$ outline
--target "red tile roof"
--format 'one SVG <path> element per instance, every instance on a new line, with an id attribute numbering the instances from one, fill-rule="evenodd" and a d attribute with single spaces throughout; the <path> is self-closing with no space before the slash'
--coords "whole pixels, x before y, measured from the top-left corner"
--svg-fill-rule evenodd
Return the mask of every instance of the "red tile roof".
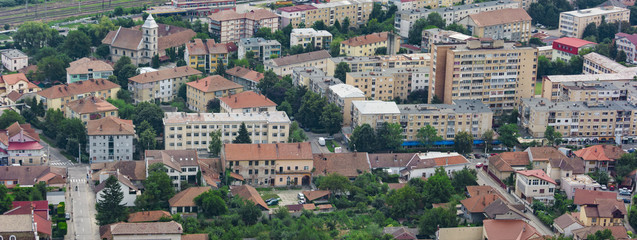
<path id="1" fill-rule="evenodd" d="M 108 116 L 100 119 L 92 120 L 88 121 L 86 127 L 88 135 L 135 135 L 135 127 L 132 122 L 132 120 L 127 120 L 118 118 L 116 117 Z"/>
<path id="2" fill-rule="evenodd" d="M 37 223 L 37 230 L 40 234 L 41 233 L 51 236 L 52 234 L 52 230 L 51 221 L 47 220 L 48 219 L 37 214 L 33 215 L 35 223 Z"/>
<path id="3" fill-rule="evenodd" d="M 330 195 L 330 191 L 324 190 L 316 190 L 314 191 L 304 191 L 302 192 L 305 197 L 308 201 L 312 201 L 319 198 L 325 197 Z"/>
<path id="4" fill-rule="evenodd" d="M 596 199 L 594 204 L 584 206 L 586 216 L 590 218 L 623 218 L 627 213 L 626 207 L 622 201 L 617 199 Z"/>
<path id="5" fill-rule="evenodd" d="M 258 192 L 254 187 L 247 185 L 243 185 L 239 186 L 235 186 L 231 188 L 231 193 L 233 196 L 237 196 L 243 198 L 244 200 L 248 200 L 251 201 L 262 208 L 266 210 L 270 210 L 269 209 L 267 205 Z"/>
<path id="6" fill-rule="evenodd" d="M 311 146 L 309 142 L 304 142 L 300 143 L 283 143 L 261 144 L 224 144 L 224 153 L 225 161 L 256 160 L 313 160 Z"/>
<path id="7" fill-rule="evenodd" d="M 519 167 L 528 165 L 530 163 L 528 153 L 526 152 L 503 152 L 489 157 L 489 167 L 494 168 L 501 172 L 512 172 L 514 167 Z"/>
<path id="8" fill-rule="evenodd" d="M 475 22 L 477 26 L 481 27 L 499 25 L 510 23 L 520 22 L 525 21 L 531 21 L 532 19 L 524 9 L 520 8 L 511 8 L 507 9 L 502 9 L 490 11 L 486 11 L 474 14 L 468 16 Z"/>
<path id="9" fill-rule="evenodd" d="M 483 210 L 493 202 L 500 198 L 501 197 L 497 194 L 487 194 L 485 195 L 481 195 L 465 199 L 461 201 L 461 204 L 466 208 L 468 212 L 473 213 L 481 213 L 485 211 Z"/>
<path id="10" fill-rule="evenodd" d="M 170 222 L 157 222 L 135 223 L 116 223 L 111 225 L 111 235 L 152 235 L 175 234 L 179 234 L 183 233 L 182 225 L 176 222 L 172 221 Z"/>
<path id="11" fill-rule="evenodd" d="M 233 109 L 251 108 L 268 107 L 275 107 L 278 105 L 264 95 L 251 91 L 246 91 L 233 95 L 229 95 L 226 97 L 219 98 L 219 100 L 227 105 Z"/>
<path id="12" fill-rule="evenodd" d="M 575 151 L 574 154 L 579 157 L 586 161 L 614 161 L 620 158 L 625 152 L 619 147 L 611 145 L 595 145 L 593 146 Z"/>
<path id="13" fill-rule="evenodd" d="M 243 86 L 218 75 L 212 75 L 214 76 L 209 76 L 205 78 L 199 79 L 198 80 L 186 83 L 190 87 L 194 88 L 206 93 L 214 92 L 218 91 L 236 89 L 243 88 Z"/>
<path id="14" fill-rule="evenodd" d="M 380 33 L 375 33 L 362 36 L 357 36 L 341 42 L 341 44 L 346 45 L 353 47 L 365 45 L 370 44 L 387 41 L 388 37 L 388 32 L 382 32 Z"/>
<path id="15" fill-rule="evenodd" d="M 173 207 L 196 206 L 193 199 L 207 191 L 211 190 L 211 187 L 191 187 L 189 188 L 178 193 L 170 199 L 169 200 L 169 204 L 172 208 Z"/>
<path id="16" fill-rule="evenodd" d="M 535 170 L 525 170 L 517 171 L 515 172 L 526 176 L 530 176 L 538 178 L 542 180 L 544 180 L 553 184 L 556 184 L 556 182 L 551 178 L 542 170 L 538 169 L 533 169 Z"/>
<path id="17" fill-rule="evenodd" d="M 66 107 L 79 114 L 99 113 L 106 112 L 116 111 L 119 109 L 102 98 L 93 96 L 89 96 L 91 97 L 83 98 L 67 103 Z"/>
<path id="18" fill-rule="evenodd" d="M 208 240 L 208 234 L 186 234 L 181 236 L 181 240 Z"/>
<path id="19" fill-rule="evenodd" d="M 169 212 L 160 210 L 157 210 L 153 211 L 147 211 L 137 212 L 129 214 L 128 222 L 152 222 L 159 221 L 162 217 L 171 218 L 171 214 Z"/>
<path id="20" fill-rule="evenodd" d="M 43 146 L 38 142 L 13 142 L 9 145 L 8 149 L 9 151 L 18 150 L 36 150 L 43 149 Z"/>
<path id="21" fill-rule="evenodd" d="M 0 76 L 1 81 L 5 83 L 7 85 L 13 85 L 19 82 L 20 81 L 25 81 L 28 83 L 30 83 L 30 81 L 29 81 L 24 73 L 17 73 L 15 74 L 9 74 Z"/>
<path id="22" fill-rule="evenodd" d="M 121 86 L 117 84 L 104 79 L 90 79 L 92 80 L 74 82 L 67 85 L 56 85 L 38 92 L 38 95 L 48 99 L 52 99 L 61 98 L 69 96 L 101 91 L 106 90 L 117 88 Z"/>
<path id="23" fill-rule="evenodd" d="M 490 240 L 510 240 L 514 239 L 519 240 L 528 240 L 534 238 L 541 237 L 538 231 L 533 227 L 527 223 L 522 220 L 499 220 L 489 219 L 483 221 L 484 236 Z"/>
<path id="24" fill-rule="evenodd" d="M 579 205 L 583 205 L 592 204 L 594 203 L 596 199 L 617 199 L 617 194 L 616 192 L 606 191 L 597 191 L 581 189 L 575 189 L 574 198 L 574 204 Z"/>
<path id="25" fill-rule="evenodd" d="M 637 34 L 628 34 L 620 32 L 616 34 L 616 37 L 621 37 L 625 38 L 630 41 L 633 45 L 637 45 Z"/>
<path id="26" fill-rule="evenodd" d="M 254 71 L 240 66 L 236 66 L 236 67 L 226 70 L 226 74 L 245 79 L 258 83 L 260 80 L 264 78 L 264 74 L 259 72 Z"/>
<path id="27" fill-rule="evenodd" d="M 174 78 L 185 77 L 193 75 L 200 75 L 201 72 L 188 66 L 183 66 L 179 67 L 172 68 L 159 70 L 159 71 L 143 73 L 133 77 L 129 78 L 130 81 L 138 83 L 144 83 L 155 82 L 168 79 Z"/>
<path id="28" fill-rule="evenodd" d="M 564 37 L 554 41 L 554 43 L 558 43 L 564 45 L 576 48 L 584 47 L 583 46 L 591 44 L 596 45 L 596 43 L 588 41 L 581 39 L 568 37 Z"/>
<path id="29" fill-rule="evenodd" d="M 327 175 L 331 173 L 336 173 L 349 178 L 353 178 L 365 172 L 370 172 L 371 167 L 366 152 L 350 152 L 348 153 L 329 153 L 313 154 L 314 159 L 313 164 L 315 169 L 314 174 L 319 176 L 322 175 Z"/>
<path id="30" fill-rule="evenodd" d="M 255 21 L 271 18 L 278 18 L 278 15 L 268 10 L 264 9 L 260 9 L 256 10 L 252 10 L 246 13 L 238 13 L 233 10 L 227 10 L 207 16 L 213 21 L 219 21 L 217 22 L 232 20 L 242 19 L 246 19 L 257 20 Z"/>
<path id="31" fill-rule="evenodd" d="M 298 5 L 296 6 L 291 6 L 279 8 L 278 7 L 277 11 L 284 12 L 293 12 L 304 11 L 316 9 L 318 8 L 312 5 Z"/>

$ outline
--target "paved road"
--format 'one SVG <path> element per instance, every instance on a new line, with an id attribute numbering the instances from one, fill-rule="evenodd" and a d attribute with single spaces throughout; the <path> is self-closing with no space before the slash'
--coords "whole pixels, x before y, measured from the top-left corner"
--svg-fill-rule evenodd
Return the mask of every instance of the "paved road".
<path id="1" fill-rule="evenodd" d="M 68 190 L 67 201 L 70 205 L 67 204 L 67 212 L 71 213 L 71 217 L 72 221 L 68 222 L 69 230 L 65 239 L 83 239 L 81 240 L 99 239 L 99 229 L 96 223 L 95 216 L 96 212 L 95 207 L 95 195 L 87 182 L 87 177 L 88 165 L 81 165 L 69 168 L 69 185 L 71 190 L 69 192 Z"/>
<path id="2" fill-rule="evenodd" d="M 50 166 L 55 167 L 62 167 L 73 166 L 76 165 L 69 160 L 65 157 L 65 156 L 61 154 L 59 149 L 54 147 L 49 146 L 49 144 L 44 141 L 39 142 L 43 145 L 46 152 L 49 157 L 49 161 L 46 163 Z M 36 133 L 41 134 L 42 132 L 41 130 L 37 129 L 36 128 Z"/>

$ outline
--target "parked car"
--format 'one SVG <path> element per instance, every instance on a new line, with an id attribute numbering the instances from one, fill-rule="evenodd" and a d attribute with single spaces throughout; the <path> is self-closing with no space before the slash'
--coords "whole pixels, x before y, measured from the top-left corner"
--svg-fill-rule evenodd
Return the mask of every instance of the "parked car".
<path id="1" fill-rule="evenodd" d="M 476 168 L 481 168 L 483 165 L 483 163 L 477 163 L 476 166 Z"/>
<path id="2" fill-rule="evenodd" d="M 602 185 L 601 188 L 601 190 L 605 190 L 604 191 L 608 190 L 607 186 L 606 185 Z"/>
<path id="3" fill-rule="evenodd" d="M 629 198 L 624 198 L 623 201 L 625 203 L 631 203 L 631 199 Z"/>
<path id="4" fill-rule="evenodd" d="M 614 191 L 615 190 L 615 186 L 614 185 L 610 185 L 609 188 L 610 191 Z"/>
<path id="5" fill-rule="evenodd" d="M 71 217 L 70 213 L 65 213 L 65 216 L 66 220 L 70 220 L 71 218 Z"/>
<path id="6" fill-rule="evenodd" d="M 299 200 L 305 200 L 305 198 L 303 194 L 304 193 L 298 193 L 298 196 L 297 196 Z"/>
<path id="7" fill-rule="evenodd" d="M 266 204 L 269 206 L 274 205 L 278 205 L 280 200 L 280 198 L 271 198 L 267 200 L 266 199 Z"/>
<path id="8" fill-rule="evenodd" d="M 298 203 L 301 204 L 305 204 L 306 203 L 305 200 L 299 200 Z"/>

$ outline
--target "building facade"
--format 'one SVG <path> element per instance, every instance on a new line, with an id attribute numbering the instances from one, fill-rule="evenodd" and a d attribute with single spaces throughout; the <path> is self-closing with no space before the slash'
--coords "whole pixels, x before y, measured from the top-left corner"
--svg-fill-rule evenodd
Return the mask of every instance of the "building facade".
<path id="1" fill-rule="evenodd" d="M 246 91 L 240 93 L 231 95 L 224 97 L 219 98 L 220 103 L 221 113 L 252 113 L 275 112 L 278 105 L 264 95 L 251 91 Z"/>
<path id="2" fill-rule="evenodd" d="M 85 125 L 89 121 L 98 119 L 106 117 L 118 117 L 118 108 L 113 105 L 105 100 L 98 97 L 92 96 L 80 99 L 68 103 L 64 112 L 66 118 L 76 118 L 81 120 Z"/>
<path id="3" fill-rule="evenodd" d="M 337 84 L 329 87 L 329 91 L 327 92 L 327 96 L 328 102 L 336 104 L 340 108 L 343 115 L 343 125 L 348 126 L 351 124 L 352 116 L 352 101 L 361 101 L 366 99 L 364 93 L 359 89 L 351 85 L 345 84 Z"/>
<path id="4" fill-rule="evenodd" d="M 422 34 L 421 49 L 424 52 L 430 53 L 431 45 L 435 43 L 461 43 L 466 41 L 468 39 L 473 37 L 468 35 L 457 32 L 449 30 L 445 30 L 437 28 L 432 28 L 423 30 Z"/>
<path id="5" fill-rule="evenodd" d="M 177 93 L 181 84 L 185 84 L 190 76 L 196 76 L 201 74 L 201 72 L 188 66 L 183 66 L 170 69 L 163 69 L 158 71 L 139 74 L 139 75 L 129 78 L 128 90 L 130 91 L 133 99 L 136 104 L 142 102 L 151 102 L 156 101 L 167 102 L 172 100 Z"/>
<path id="6" fill-rule="evenodd" d="M 585 29 L 590 23 L 594 23 L 598 26 L 601 24 L 602 18 L 609 23 L 625 21 L 628 22 L 630 15 L 630 9 L 613 6 L 603 6 L 605 7 L 600 7 L 563 12 L 560 13 L 559 26 L 560 35 L 561 34 L 567 37 L 582 38 Z"/>
<path id="7" fill-rule="evenodd" d="M 72 101 L 92 96 L 96 97 L 117 99 L 117 93 L 120 89 L 120 85 L 117 84 L 104 79 L 96 79 L 94 80 L 90 80 L 61 85 L 56 85 L 41 91 L 37 93 L 40 101 L 42 101 L 45 105 L 46 109 L 59 109 L 64 112 L 66 110 L 65 106 Z"/>
<path id="8" fill-rule="evenodd" d="M 530 203 L 536 200 L 540 201 L 546 204 L 552 205 L 554 201 L 554 197 L 556 186 L 556 182 L 552 179 L 542 170 L 537 169 L 535 170 L 524 170 L 516 171 L 516 176 L 515 195 L 526 201 Z"/>
<path id="9" fill-rule="evenodd" d="M 6 50 L 0 51 L 1 60 L 3 67 L 9 71 L 16 71 L 20 69 L 24 68 L 28 66 L 28 57 L 26 54 L 19 50 L 15 49 L 10 49 Z"/>
<path id="10" fill-rule="evenodd" d="M 109 76 L 113 75 L 113 67 L 109 64 L 105 62 L 99 60 L 95 60 L 85 57 L 70 63 L 68 68 L 66 68 L 67 78 L 67 83 L 71 83 L 79 81 L 83 81 L 91 79 L 108 79 Z"/>
<path id="11" fill-rule="evenodd" d="M 133 125 L 132 120 L 126 120 L 115 117 L 107 117 L 88 121 L 86 126 L 88 138 L 88 148 L 90 161 L 93 163 L 98 162 L 103 162 L 127 160 L 133 160 L 134 149 L 133 140 L 135 137 L 135 125 Z"/>
<path id="12" fill-rule="evenodd" d="M 551 101 L 560 101 L 563 99 L 574 96 L 578 98 L 582 96 L 570 95 L 573 94 L 585 93 L 586 91 L 595 92 L 599 85 L 599 89 L 604 89 L 605 83 L 610 83 L 614 85 L 620 85 L 620 96 L 626 96 L 626 100 L 630 101 L 631 96 L 628 92 L 633 90 L 621 85 L 626 84 L 630 84 L 636 73 L 626 72 L 621 73 L 601 74 L 562 75 L 551 75 L 543 77 L 542 94 L 541 92 L 542 97 L 550 100 Z M 614 97 L 618 94 L 612 92 L 602 94 L 606 97 Z M 587 64 L 585 59 L 584 67 L 588 70 Z M 589 89 L 586 87 L 594 87 Z M 578 88 L 582 88 L 582 90 L 578 90 Z"/>
<path id="13" fill-rule="evenodd" d="M 358 72 L 381 71 L 384 69 L 399 68 L 409 68 L 414 69 L 429 68 L 431 65 L 430 53 L 420 53 L 418 54 L 403 54 L 391 56 L 380 55 L 378 56 L 348 57 L 337 57 L 328 59 L 326 74 L 329 76 L 333 76 L 335 72 L 336 66 L 343 61 L 349 65 L 351 72 Z"/>
<path id="14" fill-rule="evenodd" d="M 281 16 L 282 27 L 292 24 L 294 28 L 299 28 L 302 22 L 306 26 L 312 26 L 313 23 L 317 21 L 323 21 L 327 26 L 331 26 L 337 21 L 341 23 L 347 18 L 352 25 L 357 24 L 364 24 L 369 21 L 373 6 L 373 1 L 369 0 L 346 0 L 342 1 L 321 3 L 313 3 L 310 5 L 304 6 L 304 5 L 280 8 L 276 10 Z"/>
<path id="15" fill-rule="evenodd" d="M 279 17 L 274 13 L 264 9 L 260 9 L 256 10 L 253 10 L 246 13 L 238 13 L 233 10 L 227 10 L 207 16 L 210 20 L 210 32 L 215 35 L 219 36 L 221 43 L 236 42 L 243 38 L 249 38 L 253 37 L 257 30 L 265 27 L 270 28 L 273 32 L 279 29 Z"/>
<path id="16" fill-rule="evenodd" d="M 620 51 L 624 51 L 626 54 L 626 62 L 633 64 L 637 63 L 637 34 L 631 34 L 621 33 L 622 32 L 615 34 L 615 42 L 617 49 L 618 53 Z"/>
<path id="17" fill-rule="evenodd" d="M 305 48 L 309 45 L 313 45 L 315 49 L 329 49 L 330 44 L 332 41 L 332 34 L 325 30 L 316 30 L 312 28 L 297 28 L 292 30 L 290 37 L 290 47 L 300 45 Z"/>
<path id="18" fill-rule="evenodd" d="M 199 0 L 195 1 L 189 0 L 171 0 L 172 6 L 186 11 L 188 15 L 194 16 L 203 17 L 226 10 L 236 10 L 236 0 Z"/>
<path id="19" fill-rule="evenodd" d="M 592 42 L 580 39 L 568 37 L 563 37 L 552 42 L 553 49 L 552 54 L 552 60 L 560 59 L 565 62 L 569 62 L 573 56 L 578 56 L 581 51 L 586 49 L 590 49 L 596 46 L 597 44 Z"/>
<path id="20" fill-rule="evenodd" d="M 187 101 L 189 109 L 199 112 L 207 112 L 207 106 L 208 102 L 216 98 L 220 98 L 242 92 L 244 87 L 219 75 L 214 75 L 205 78 L 186 83 Z"/>
<path id="21" fill-rule="evenodd" d="M 508 8 L 498 10 L 481 12 L 476 14 L 472 14 L 459 21 L 461 25 L 466 26 L 471 35 L 483 38 L 503 39 L 513 41 L 527 42 L 530 38 L 531 34 L 531 23 L 532 19 L 523 8 Z"/>
<path id="22" fill-rule="evenodd" d="M 259 72 L 248 69 L 241 66 L 236 66 L 236 67 L 226 70 L 226 74 L 230 80 L 243 86 L 245 90 L 251 90 L 258 91 L 257 85 L 260 80 L 264 78 L 264 74 Z"/>
<path id="23" fill-rule="evenodd" d="M 340 54 L 350 56 L 370 56 L 379 55 L 375 53 L 379 49 L 385 48 L 385 51 L 381 55 L 385 54 L 389 55 L 393 55 L 399 51 L 400 47 L 400 37 L 389 32 L 383 32 L 379 33 L 375 33 L 361 36 L 354 37 L 341 42 L 340 49 Z"/>
<path id="24" fill-rule="evenodd" d="M 268 60 L 264 62 L 265 67 L 265 71 L 273 70 L 278 76 L 283 76 L 292 74 L 294 68 L 301 67 L 315 67 L 322 70 L 326 70 L 328 60 L 331 56 L 328 51 L 324 50 L 317 51 L 299 54 L 273 59 Z"/>
<path id="25" fill-rule="evenodd" d="M 187 43 L 184 53 L 184 59 L 188 66 L 194 69 L 200 69 L 207 73 L 214 73 L 221 63 L 225 67 L 228 63 L 229 55 L 228 44 L 215 43 L 213 38 L 205 41 L 205 42 L 201 39 L 194 39 Z"/>
<path id="26" fill-rule="evenodd" d="M 425 68 L 395 68 L 377 72 L 354 72 L 346 73 L 346 83 L 360 89 L 368 99 L 373 99 L 389 101 L 399 98 L 400 99 L 406 99 L 412 90 L 412 81 L 422 87 L 421 89 L 424 89 L 429 80 L 424 78 L 429 76 L 429 71 Z"/>
<path id="27" fill-rule="evenodd" d="M 242 38 L 238 43 L 238 58 L 241 59 L 245 58 L 247 52 L 249 51 L 253 52 L 255 57 L 261 61 L 265 61 L 275 57 L 281 56 L 281 44 L 276 40 L 268 40 L 261 38 Z"/>

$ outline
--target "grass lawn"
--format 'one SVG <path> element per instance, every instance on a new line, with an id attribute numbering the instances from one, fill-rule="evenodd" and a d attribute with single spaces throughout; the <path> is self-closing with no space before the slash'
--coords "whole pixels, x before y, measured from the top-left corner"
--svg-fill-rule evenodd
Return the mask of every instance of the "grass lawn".
<path id="1" fill-rule="evenodd" d="M 541 95 L 542 93 L 542 82 L 536 82 L 535 87 L 535 95 Z"/>
<path id="2" fill-rule="evenodd" d="M 8 34 L 0 34 L 0 40 L 7 40 L 11 39 L 11 36 Z"/>
<path id="3" fill-rule="evenodd" d="M 339 147 L 340 145 L 335 141 L 331 140 L 327 140 L 326 143 L 326 147 L 327 147 L 329 151 L 333 153 L 335 147 Z"/>
<path id="4" fill-rule="evenodd" d="M 260 192 L 261 198 L 262 196 L 263 200 L 266 200 L 272 198 L 278 198 L 280 197 L 276 194 L 268 191 L 269 192 Z"/>

